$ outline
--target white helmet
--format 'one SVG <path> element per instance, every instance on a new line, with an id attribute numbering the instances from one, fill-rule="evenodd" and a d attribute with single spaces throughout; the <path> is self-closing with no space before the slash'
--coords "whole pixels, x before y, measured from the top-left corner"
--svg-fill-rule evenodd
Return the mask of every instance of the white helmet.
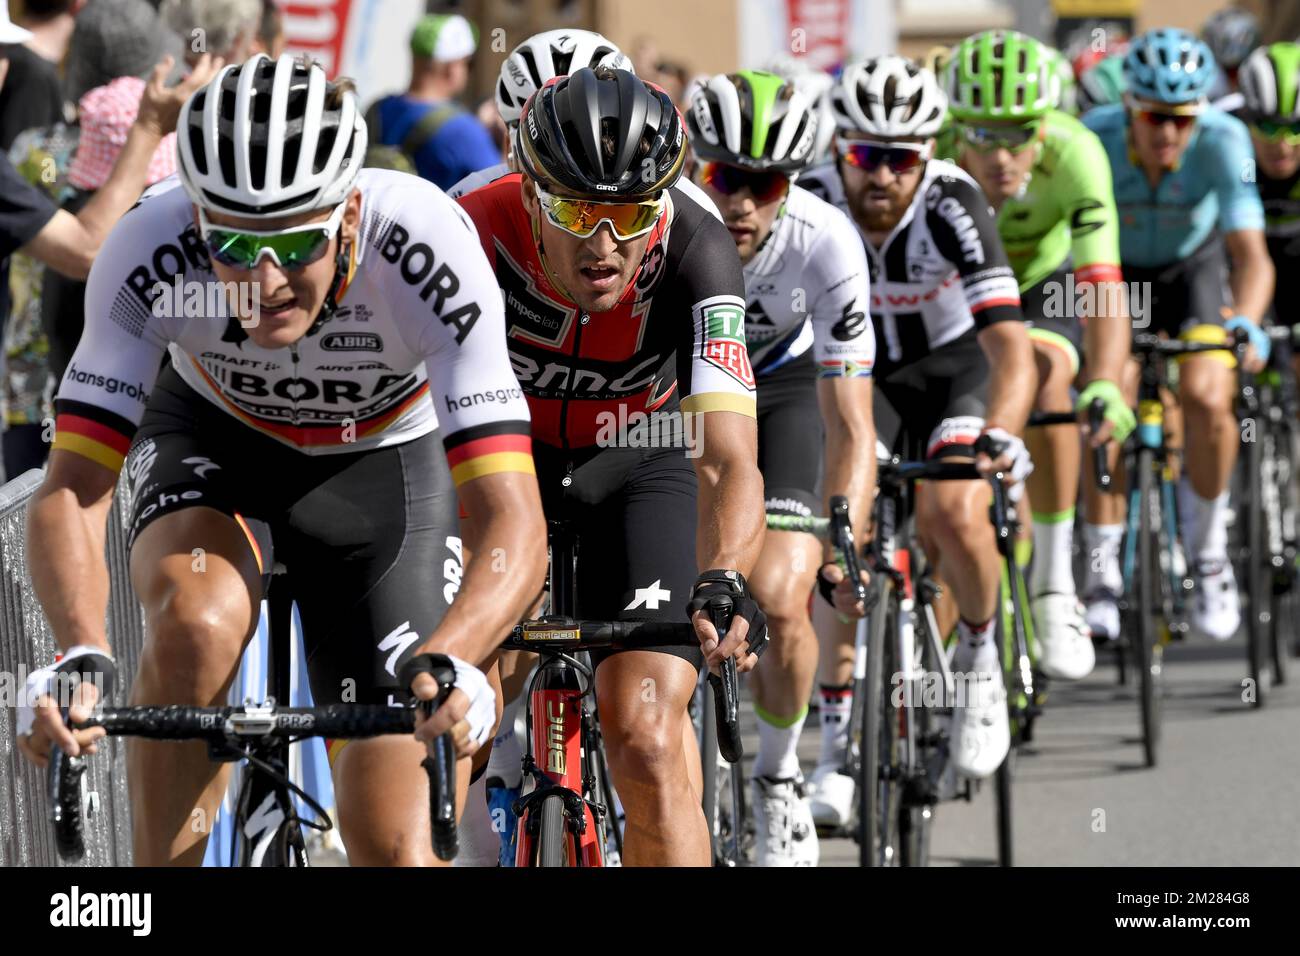
<path id="1" fill-rule="evenodd" d="M 559 29 L 535 34 L 519 44 L 503 62 L 496 88 L 496 103 L 502 119 L 509 125 L 517 124 L 524 105 L 530 96 L 554 77 L 567 75 L 581 68 L 603 65 L 635 73 L 631 61 L 614 43 L 598 33 L 576 29 L 571 30 Z"/>
<path id="2" fill-rule="evenodd" d="M 830 91 L 835 82 L 830 74 L 810 66 L 804 58 L 781 55 L 770 61 L 769 71 L 793 81 L 798 89 L 817 103 L 818 121 L 816 140 L 814 147 L 814 165 L 828 154 L 835 127 L 835 121 L 830 108 Z"/>
<path id="3" fill-rule="evenodd" d="M 933 136 L 941 128 L 947 108 L 947 99 L 933 73 L 910 60 L 894 55 L 887 55 L 846 65 L 840 78 L 831 91 L 831 107 L 837 129 L 853 130 L 884 138 Z"/>
<path id="4" fill-rule="evenodd" d="M 239 65 L 227 66 L 183 105 L 177 124 L 180 179 L 192 201 L 206 210 L 242 216 L 278 218 L 336 206 L 348 197 L 363 163 L 368 133 L 353 91 L 332 89 L 321 67 L 286 54 L 274 61 L 260 53 Z"/>
<path id="5" fill-rule="evenodd" d="M 696 86 L 686 115 L 692 149 L 700 159 L 753 168 L 795 173 L 808 166 L 814 157 L 819 114 L 817 101 L 800 90 L 796 82 L 764 71 L 742 70 L 732 74 L 719 74 Z"/>

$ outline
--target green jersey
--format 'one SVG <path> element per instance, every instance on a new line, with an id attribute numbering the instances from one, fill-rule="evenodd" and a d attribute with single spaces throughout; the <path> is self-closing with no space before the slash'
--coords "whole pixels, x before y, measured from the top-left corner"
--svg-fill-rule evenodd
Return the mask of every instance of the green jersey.
<path id="1" fill-rule="evenodd" d="M 1119 280 L 1119 232 L 1108 157 L 1098 137 L 1072 116 L 1055 109 L 1044 116 L 1042 138 L 1033 148 L 1039 153 L 1022 190 L 1004 202 L 997 215 L 998 230 L 1022 293 L 1036 286 L 1071 260 L 1076 283 Z"/>

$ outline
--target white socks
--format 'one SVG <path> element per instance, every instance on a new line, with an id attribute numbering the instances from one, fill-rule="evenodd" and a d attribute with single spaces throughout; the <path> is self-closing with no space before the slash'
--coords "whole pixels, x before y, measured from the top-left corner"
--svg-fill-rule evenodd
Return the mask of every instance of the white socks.
<path id="1" fill-rule="evenodd" d="M 759 745 L 753 769 L 753 775 L 779 779 L 791 779 L 797 777 L 800 769 L 796 750 L 799 737 L 806 719 L 808 709 L 806 704 L 793 719 L 779 719 L 765 713 L 755 706 L 759 729 Z M 774 719 L 780 720 L 780 725 L 769 722 Z"/>
<path id="2" fill-rule="evenodd" d="M 958 623 L 958 640 L 953 659 L 953 670 L 958 672 L 999 670 L 1000 664 L 995 640 L 995 622 L 992 618 L 982 626 L 974 626 L 959 618 Z"/>
<path id="3" fill-rule="evenodd" d="M 1044 594 L 1053 593 L 1073 595 L 1076 591 L 1072 563 L 1072 547 L 1075 509 L 1071 508 L 1066 511 L 1051 515 L 1034 515 L 1032 528 L 1033 542 L 1033 555 L 1030 585 L 1031 596 L 1036 597 Z"/>
<path id="4" fill-rule="evenodd" d="M 820 748 L 818 762 L 819 766 L 830 764 L 838 766 L 844 762 L 848 742 L 849 722 L 852 706 L 852 685 L 838 686 L 820 685 Z"/>
<path id="5" fill-rule="evenodd" d="M 469 786 L 466 803 L 458 828 L 460 844 L 459 852 L 453 862 L 454 867 L 493 867 L 498 865 L 501 843 L 499 835 L 494 831 L 487 805 L 486 786 L 486 772 Z"/>
<path id="6" fill-rule="evenodd" d="M 1124 524 L 1109 525 L 1086 524 L 1084 528 L 1085 563 L 1086 571 L 1084 595 L 1102 588 L 1120 596 L 1124 590 L 1120 566 L 1119 552 L 1124 534 Z"/>
<path id="7" fill-rule="evenodd" d="M 1212 499 L 1201 498 L 1192 488 L 1190 483 L 1185 477 L 1179 484 L 1179 502 L 1181 507 L 1184 539 L 1189 560 L 1195 564 L 1209 562 L 1222 564 L 1227 561 L 1227 534 L 1226 517 L 1229 495 L 1227 490 Z"/>

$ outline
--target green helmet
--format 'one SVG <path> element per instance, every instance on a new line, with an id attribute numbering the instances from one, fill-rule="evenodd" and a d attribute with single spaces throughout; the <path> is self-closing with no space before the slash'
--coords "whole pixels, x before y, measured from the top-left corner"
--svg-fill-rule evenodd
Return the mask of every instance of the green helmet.
<path id="1" fill-rule="evenodd" d="M 742 70 L 735 73 L 711 76 L 696 86 L 690 98 L 687 120 L 691 145 L 698 158 L 756 169 L 768 169 L 791 173 L 801 170 L 814 159 L 817 143 L 817 129 L 821 111 L 820 98 L 793 81 L 771 73 L 753 70 Z"/>
<path id="2" fill-rule="evenodd" d="M 1279 42 L 1255 50 L 1244 61 L 1238 75 L 1239 89 L 1244 98 L 1246 111 L 1253 118 L 1289 122 L 1300 120 L 1300 44 L 1292 42 Z"/>
<path id="3" fill-rule="evenodd" d="M 951 114 L 958 120 L 979 120 L 1034 119 L 1042 116 L 1057 106 L 1060 98 L 1060 82 L 1055 51 L 1038 40 L 1015 31 L 989 30 L 966 38 L 955 47 L 944 68 L 944 84 L 949 97 Z"/>
<path id="4" fill-rule="evenodd" d="M 1121 102 L 1126 87 L 1123 67 L 1124 61 L 1124 54 L 1113 54 L 1096 63 L 1083 74 L 1079 82 L 1078 102 L 1080 114 L 1095 107 Z"/>
<path id="5" fill-rule="evenodd" d="M 1073 115 L 1078 113 L 1078 91 L 1072 65 L 1062 52 L 1054 48 L 1048 48 L 1053 57 L 1059 84 L 1059 99 L 1056 108 Z"/>

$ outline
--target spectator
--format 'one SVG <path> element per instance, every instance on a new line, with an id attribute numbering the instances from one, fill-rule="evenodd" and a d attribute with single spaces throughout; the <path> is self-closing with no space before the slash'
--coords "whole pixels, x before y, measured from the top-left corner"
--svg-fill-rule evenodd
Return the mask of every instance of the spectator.
<path id="1" fill-rule="evenodd" d="M 263 15 L 263 0 L 163 0 L 158 11 L 162 21 L 183 41 L 185 61 L 192 66 L 203 53 L 212 53 L 233 64 L 241 63 L 250 56 L 259 37 L 259 30 Z"/>
<path id="2" fill-rule="evenodd" d="M 469 85 L 469 62 L 477 46 L 475 30 L 468 20 L 458 15 L 429 15 L 420 20 L 411 35 L 412 77 L 407 94 L 386 97 L 372 105 L 366 116 L 371 138 L 376 145 L 395 147 L 411 159 L 419 175 L 446 190 L 470 173 L 501 163 L 501 154 L 484 125 L 455 101 Z"/>
<path id="3" fill-rule="evenodd" d="M 8 71 L 3 89 L 0 93 L 0 150 L 8 151 L 18 134 L 27 129 L 49 126 L 63 115 L 63 94 L 57 66 L 66 53 L 74 22 L 74 14 L 85 0 L 27 0 L 20 27 L 9 23 L 7 9 L 0 11 L 0 58 L 8 59 Z"/>
<path id="4" fill-rule="evenodd" d="M 65 91 L 67 98 L 75 104 L 91 89 L 105 85 L 122 76 L 150 77 L 156 63 L 166 55 L 171 55 L 178 64 L 183 57 L 183 47 L 179 38 L 164 26 L 154 8 L 145 0 L 91 0 L 77 16 L 69 47 Z"/>
<path id="5" fill-rule="evenodd" d="M 263 52 L 273 60 L 277 60 L 285 48 L 286 42 L 283 25 L 283 15 L 276 0 L 262 0 L 262 14 L 258 34 L 253 43 L 250 55 Z"/>

